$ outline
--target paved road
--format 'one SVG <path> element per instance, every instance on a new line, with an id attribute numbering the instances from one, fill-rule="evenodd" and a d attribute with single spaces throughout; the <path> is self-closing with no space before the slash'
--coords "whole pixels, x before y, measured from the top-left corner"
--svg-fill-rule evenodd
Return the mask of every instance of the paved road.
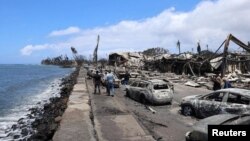
<path id="1" fill-rule="evenodd" d="M 153 138 L 157 140 L 172 141 L 184 141 L 185 139 L 185 133 L 190 130 L 191 130 L 192 125 L 199 120 L 193 117 L 186 117 L 180 114 L 179 109 L 180 111 L 179 103 L 181 102 L 181 98 L 189 95 L 200 94 L 204 94 L 209 92 L 210 91 L 205 89 L 199 88 L 194 88 L 190 87 L 180 84 L 175 84 L 175 91 L 174 100 L 172 105 L 154 106 L 149 106 L 158 112 L 154 114 L 150 111 L 142 104 L 129 98 L 125 97 L 125 93 L 123 85 L 121 88 L 115 89 L 116 94 L 114 98 L 118 101 L 121 106 L 128 112 L 132 113 L 147 132 L 148 132 L 155 137 Z M 88 80 L 89 83 L 92 83 L 92 80 Z M 102 89 L 103 92 L 106 89 Z"/>
<path id="2" fill-rule="evenodd" d="M 189 95 L 202 94 L 206 94 L 212 91 L 207 89 L 201 88 L 195 88 L 187 86 L 186 86 L 183 84 L 175 83 L 174 87 L 175 89 L 175 93 L 174 100 L 179 103 L 180 103 L 182 98 Z"/>
<path id="3" fill-rule="evenodd" d="M 113 97 L 109 96 L 105 93 L 105 89 L 101 89 L 102 93 L 101 94 L 90 94 L 91 104 L 94 122 L 95 132 L 96 130 L 98 140 L 103 141 L 118 141 L 116 140 L 123 141 L 154 141 L 150 133 L 141 126 L 132 112 L 131 113 L 119 98 L 118 100 L 118 96 Z M 88 92 L 93 93 L 93 84 L 92 80 L 87 80 L 88 84 Z"/>

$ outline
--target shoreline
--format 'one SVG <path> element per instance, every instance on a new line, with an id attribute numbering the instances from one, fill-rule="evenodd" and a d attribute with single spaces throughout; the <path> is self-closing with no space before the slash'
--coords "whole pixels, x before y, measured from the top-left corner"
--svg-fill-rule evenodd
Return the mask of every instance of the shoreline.
<path id="1" fill-rule="evenodd" d="M 47 140 L 52 140 L 52 138 L 60 123 L 61 117 L 67 107 L 67 102 L 73 88 L 76 82 L 77 77 L 79 73 L 79 67 L 76 67 L 76 68 L 72 73 L 65 77 L 61 79 L 60 88 L 59 93 L 60 97 L 53 97 L 49 98 L 49 102 L 39 107 L 30 108 L 28 113 L 25 118 L 20 118 L 16 124 L 12 125 L 12 127 L 7 131 L 6 132 L 8 135 L 2 139 L 11 140 L 29 140 L 27 141 L 34 140 L 40 141 Z"/>

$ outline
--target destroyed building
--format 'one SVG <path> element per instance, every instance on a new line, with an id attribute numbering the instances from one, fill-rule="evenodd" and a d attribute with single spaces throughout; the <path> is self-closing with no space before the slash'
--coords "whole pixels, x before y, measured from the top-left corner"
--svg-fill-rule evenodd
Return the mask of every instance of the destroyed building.
<path id="1" fill-rule="evenodd" d="M 109 64 L 114 66 L 121 67 L 142 69 L 150 71 L 169 72 L 179 74 L 189 74 L 195 76 L 199 76 L 203 75 L 207 73 L 213 73 L 217 74 L 221 73 L 222 78 L 226 74 L 237 72 L 238 73 L 248 73 L 250 70 L 250 46 L 245 44 L 231 34 L 229 34 L 227 38 L 220 46 L 215 52 L 213 52 L 206 50 L 201 51 L 196 54 L 190 52 L 186 52 L 179 54 L 171 54 L 167 53 L 150 56 L 143 55 L 143 53 L 133 52 L 121 52 L 111 53 L 109 56 Z M 238 52 L 229 52 L 228 49 L 230 40 L 239 46 L 244 49 L 244 51 Z M 219 52 L 220 48 L 223 51 Z"/>
<path id="2" fill-rule="evenodd" d="M 145 63 L 144 68 L 147 70 L 156 70 L 160 72 L 173 72 L 177 74 L 183 74 L 181 73 L 190 74 L 202 74 L 206 72 L 211 72 L 211 68 L 207 61 L 204 60 L 206 60 L 207 52 L 202 51 L 200 55 L 195 55 L 191 53 L 187 52 L 188 53 L 183 53 L 178 55 L 174 54 L 170 55 L 171 54 L 165 54 L 155 58 L 152 60 L 145 60 Z"/>
<path id="3" fill-rule="evenodd" d="M 211 52 L 207 50 L 202 51 L 198 54 L 188 53 L 190 52 L 180 54 L 178 55 L 174 54 L 168 55 L 170 54 L 166 54 L 159 56 L 155 57 L 152 59 L 143 60 L 145 64 L 144 67 L 147 70 L 156 70 L 160 72 L 173 72 L 177 74 L 190 74 L 194 76 L 196 75 L 200 76 L 206 73 L 217 73 L 215 74 L 221 73 L 222 78 L 226 74 L 235 72 L 242 73 L 248 73 L 250 70 L 250 56 L 249 52 L 250 50 L 250 46 L 245 44 L 231 34 L 229 34 L 227 38 L 215 52 Z M 239 46 L 245 50 L 241 52 L 229 52 L 228 49 L 230 40 Z M 217 53 L 223 46 L 224 44 L 224 48 L 223 53 Z"/>
<path id="4" fill-rule="evenodd" d="M 117 66 L 122 67 L 133 67 L 131 68 L 135 67 L 137 68 L 143 66 L 143 61 L 141 60 L 144 60 L 144 55 L 142 53 L 132 52 L 117 52 L 109 54 L 109 65 Z"/>

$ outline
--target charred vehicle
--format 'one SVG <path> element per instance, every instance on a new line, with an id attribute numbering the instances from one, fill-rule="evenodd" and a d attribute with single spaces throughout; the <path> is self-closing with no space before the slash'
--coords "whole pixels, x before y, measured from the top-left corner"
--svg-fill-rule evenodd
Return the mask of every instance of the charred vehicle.
<path id="1" fill-rule="evenodd" d="M 129 84 L 132 84 L 132 82 L 141 80 L 141 75 L 139 73 L 135 72 L 131 72 L 130 74 L 130 78 L 129 81 L 130 79 Z"/>
<path id="2" fill-rule="evenodd" d="M 169 82 L 167 81 L 155 79 L 151 80 L 140 80 L 134 81 L 131 85 L 127 85 L 126 88 L 126 96 L 139 101 L 145 104 L 145 103 L 158 104 L 162 104 L 171 103 L 173 98 L 173 86 L 169 85 Z"/>
<path id="3" fill-rule="evenodd" d="M 94 76 L 97 70 L 92 68 L 88 68 L 87 73 L 87 74 L 88 77 L 86 78 L 90 79 Z"/>
<path id="4" fill-rule="evenodd" d="M 139 73 L 135 72 L 131 72 L 130 74 L 131 78 L 140 78 L 141 76 Z"/>
<path id="5" fill-rule="evenodd" d="M 220 114 L 222 115 L 217 115 L 209 117 L 205 119 L 201 120 L 194 125 L 192 131 L 187 132 L 186 135 L 186 141 L 208 141 L 208 125 L 250 125 L 250 114 L 237 115 L 233 114 Z"/>
<path id="6" fill-rule="evenodd" d="M 121 80 L 119 79 L 118 78 L 115 74 L 114 77 L 114 86 L 115 88 L 119 88 L 121 84 Z"/>
<path id="7" fill-rule="evenodd" d="M 201 118 L 208 117 L 214 115 L 226 113 L 238 114 L 242 114 L 250 111 L 250 90 L 241 89 L 235 88 L 230 88 L 228 89 L 224 89 L 218 90 L 208 94 L 203 95 L 199 95 L 189 96 L 183 98 L 180 107 L 181 105 L 181 110 L 183 115 L 188 116 L 194 115 Z"/>

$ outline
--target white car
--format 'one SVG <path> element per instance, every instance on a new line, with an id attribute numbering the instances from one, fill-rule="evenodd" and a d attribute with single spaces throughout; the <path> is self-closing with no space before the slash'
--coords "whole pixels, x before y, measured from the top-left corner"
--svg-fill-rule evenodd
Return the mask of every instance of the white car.
<path id="1" fill-rule="evenodd" d="M 158 79 L 154 79 L 152 80 L 138 80 L 129 85 L 126 86 L 126 96 L 139 101 L 143 103 L 144 104 L 148 102 L 148 103 L 157 104 L 161 104 L 172 103 L 173 95 L 173 86 L 167 81 Z"/>

